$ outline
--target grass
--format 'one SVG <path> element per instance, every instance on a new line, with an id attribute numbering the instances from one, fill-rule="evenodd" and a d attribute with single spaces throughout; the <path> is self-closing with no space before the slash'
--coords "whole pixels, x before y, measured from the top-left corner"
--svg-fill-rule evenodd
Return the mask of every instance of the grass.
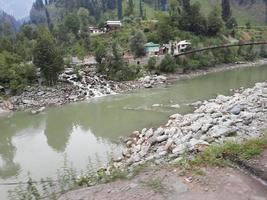
<path id="1" fill-rule="evenodd" d="M 226 142 L 225 144 L 221 145 L 213 145 L 204 150 L 201 154 L 196 154 L 194 158 L 190 159 L 188 155 L 184 155 L 182 159 L 177 163 L 174 165 L 177 165 L 182 168 L 186 170 L 191 170 L 189 169 L 197 170 L 193 167 L 208 166 L 206 165 L 213 166 L 218 166 L 222 167 L 228 165 L 229 161 L 226 159 L 225 155 L 232 155 L 242 160 L 248 160 L 256 156 L 259 156 L 263 151 L 267 149 L 267 133 L 266 135 L 260 138 L 249 140 L 241 144 L 236 143 L 232 142 Z"/>

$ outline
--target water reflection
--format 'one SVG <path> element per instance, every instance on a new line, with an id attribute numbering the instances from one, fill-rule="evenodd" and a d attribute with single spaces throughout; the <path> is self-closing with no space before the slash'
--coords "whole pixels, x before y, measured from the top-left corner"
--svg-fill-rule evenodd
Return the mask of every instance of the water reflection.
<path id="1" fill-rule="evenodd" d="M 68 158 L 79 167 L 84 167 L 88 162 L 88 157 L 94 160 L 100 159 L 102 163 L 105 161 L 110 151 L 116 151 L 120 146 L 113 141 L 118 141 L 118 137 L 124 135 L 129 134 L 131 131 L 145 127 L 156 126 L 166 121 L 167 116 L 176 112 L 184 113 L 191 109 L 183 104 L 214 97 L 217 93 L 225 94 L 229 94 L 229 89 L 243 86 L 248 87 L 259 81 L 265 81 L 267 78 L 267 68 L 265 66 L 257 68 L 239 69 L 200 77 L 190 80 L 180 81 L 176 84 L 167 88 L 162 88 L 140 91 L 128 94 L 113 96 L 91 100 L 86 102 L 72 104 L 61 107 L 48 109 L 45 113 L 38 115 L 32 115 L 25 113 L 17 113 L 9 118 L 0 118 L 0 179 L 6 179 L 18 175 L 23 177 L 29 171 L 36 177 L 42 177 L 54 175 L 56 170 L 61 166 L 66 153 Z M 178 109 L 168 107 L 173 104 L 178 104 L 182 107 Z M 166 107 L 152 107 L 153 104 L 164 104 Z"/>

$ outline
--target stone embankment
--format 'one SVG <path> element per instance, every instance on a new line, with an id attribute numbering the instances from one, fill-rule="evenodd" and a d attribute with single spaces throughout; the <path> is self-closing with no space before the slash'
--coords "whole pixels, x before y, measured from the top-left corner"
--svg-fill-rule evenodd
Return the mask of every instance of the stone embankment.
<path id="1" fill-rule="evenodd" d="M 131 136 L 125 140 L 125 148 L 122 153 L 122 157 L 115 159 L 113 164 L 115 167 L 124 168 L 130 166 L 134 166 L 145 163 L 147 161 L 153 160 L 158 163 L 168 161 L 174 161 L 180 158 L 183 153 L 197 150 L 200 151 L 211 144 L 215 143 L 219 144 L 229 140 L 240 142 L 247 139 L 260 136 L 267 128 L 267 82 L 262 83 L 258 83 L 252 88 L 246 89 L 240 93 L 236 93 L 232 96 L 226 96 L 220 95 L 216 98 L 203 102 L 193 113 L 184 115 L 177 114 L 171 115 L 166 125 L 155 129 L 151 128 L 133 132 Z"/>
<path id="2" fill-rule="evenodd" d="M 34 114 L 44 111 L 47 106 L 56 106 L 61 105 L 72 102 L 80 101 L 95 97 L 99 97 L 119 93 L 136 89 L 145 88 L 150 88 L 163 83 L 166 82 L 166 77 L 162 76 L 147 76 L 136 81 L 118 82 L 107 80 L 106 77 L 97 73 L 95 67 L 84 67 L 77 71 L 72 68 L 66 68 L 63 73 L 59 75 L 59 79 L 60 83 L 56 87 L 34 86 L 29 86 L 25 88 L 22 94 L 15 96 L 13 96 L 6 100 L 0 99 L 0 114 L 6 114 L 11 111 L 26 110 L 30 110 Z"/>

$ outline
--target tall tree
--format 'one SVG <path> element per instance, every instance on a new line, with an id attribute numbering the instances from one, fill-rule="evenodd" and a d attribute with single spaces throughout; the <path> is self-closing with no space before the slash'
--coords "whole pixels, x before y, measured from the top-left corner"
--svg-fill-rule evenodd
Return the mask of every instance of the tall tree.
<path id="1" fill-rule="evenodd" d="M 121 19 L 122 19 L 123 14 L 122 9 L 122 0 L 117 0 L 118 5 L 117 6 L 118 14 L 118 18 Z"/>
<path id="2" fill-rule="evenodd" d="M 57 48 L 54 40 L 52 36 L 48 30 L 44 28 L 39 28 L 38 33 L 37 43 L 34 50 L 34 57 L 33 61 L 35 65 L 41 69 L 41 72 L 47 84 L 51 86 L 51 85 L 55 85 L 57 81 L 59 72 L 63 69 L 63 59 L 59 52 Z"/>
<path id="3" fill-rule="evenodd" d="M 70 31 L 76 35 L 78 35 L 78 34 L 80 27 L 80 22 L 78 16 L 74 13 L 70 13 L 72 14 L 68 14 L 65 18 L 64 25 L 66 28 L 66 29 Z"/>
<path id="4" fill-rule="evenodd" d="M 47 21 L 47 25 L 50 31 L 51 32 L 53 28 L 53 26 L 50 16 L 49 12 L 47 8 L 45 8 L 46 19 Z"/>
<path id="5" fill-rule="evenodd" d="M 263 0 L 265 4 L 265 22 L 267 25 L 267 0 Z"/>
<path id="6" fill-rule="evenodd" d="M 139 0 L 139 4 L 140 16 L 143 20 L 144 17 L 144 5 L 143 0 Z"/>
<path id="7" fill-rule="evenodd" d="M 207 24 L 207 34 L 211 36 L 217 35 L 220 31 L 223 26 L 223 22 L 218 8 L 214 8 L 216 9 L 213 9 L 210 13 L 208 17 Z"/>
<path id="8" fill-rule="evenodd" d="M 130 48 L 133 53 L 134 53 L 135 57 L 137 57 L 144 56 L 145 54 L 145 50 L 144 46 L 147 41 L 147 39 L 144 33 L 142 33 L 144 32 L 140 30 L 138 31 L 131 37 L 130 38 Z"/>
<path id="9" fill-rule="evenodd" d="M 127 16 L 134 15 L 134 4 L 133 0 L 128 0 L 126 14 Z"/>
<path id="10" fill-rule="evenodd" d="M 222 9 L 222 19 L 225 20 L 223 21 L 227 23 L 231 18 L 232 16 L 231 9 L 230 0 L 222 0 L 222 5 L 221 3 Z"/>

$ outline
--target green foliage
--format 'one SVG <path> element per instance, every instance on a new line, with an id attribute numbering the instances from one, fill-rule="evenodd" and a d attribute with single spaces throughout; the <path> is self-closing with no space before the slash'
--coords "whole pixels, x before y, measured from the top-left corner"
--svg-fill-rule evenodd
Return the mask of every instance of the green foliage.
<path id="1" fill-rule="evenodd" d="M 18 93 L 22 91 L 24 87 L 33 82 L 36 80 L 36 68 L 31 64 L 27 64 L 23 63 L 21 58 L 18 55 L 9 53 L 10 52 L 3 51 L 5 52 L 0 53 L 0 85 L 1 85 L 7 88 L 11 89 L 12 93 L 14 94 Z"/>
<path id="2" fill-rule="evenodd" d="M 144 46 L 147 41 L 145 34 L 144 35 L 143 31 L 139 30 L 140 31 L 137 31 L 134 35 L 130 37 L 130 48 L 133 53 L 134 53 L 135 57 L 137 57 L 144 56 L 145 54 L 145 50 Z"/>
<path id="3" fill-rule="evenodd" d="M 216 7 L 215 9 L 211 11 L 208 17 L 207 28 L 207 34 L 211 36 L 214 36 L 218 34 L 221 30 L 223 26 L 223 22 L 220 16 L 219 11 Z"/>
<path id="4" fill-rule="evenodd" d="M 127 4 L 127 8 L 125 14 L 127 16 L 135 15 L 134 14 L 134 1 L 132 0 L 128 0 Z"/>
<path id="5" fill-rule="evenodd" d="M 73 34 L 78 35 L 78 32 L 80 28 L 80 22 L 78 17 L 75 13 L 71 13 L 69 14 L 65 17 L 64 24 L 64 25 L 68 31 L 72 32 Z"/>
<path id="6" fill-rule="evenodd" d="M 264 137 L 256 139 L 249 140 L 246 142 L 242 144 L 232 143 L 234 142 L 228 142 L 221 146 L 217 145 L 213 145 L 208 148 L 202 153 L 195 158 L 195 160 L 193 160 L 191 164 L 194 165 L 209 165 L 222 166 L 226 164 L 227 162 L 224 157 L 224 154 L 228 155 L 232 155 L 236 156 L 241 159 L 246 159 L 244 160 L 250 159 L 255 156 L 260 155 L 266 148 L 267 150 L 267 139 L 266 134 Z"/>
<path id="7" fill-rule="evenodd" d="M 123 60 L 121 48 L 115 40 L 110 46 L 106 48 L 101 44 L 98 47 L 95 53 L 95 56 L 98 63 L 98 71 L 104 74 L 106 74 L 109 79 L 119 81 L 130 80 L 135 79 L 138 75 L 140 71 L 140 69 L 138 66 L 130 65 Z"/>
<path id="8" fill-rule="evenodd" d="M 56 46 L 55 42 L 51 34 L 46 29 L 42 28 L 38 30 L 38 34 L 37 43 L 34 51 L 34 64 L 41 69 L 41 72 L 45 79 L 47 84 L 50 85 L 55 85 L 57 81 L 59 72 L 63 69 L 63 59 L 59 51 L 56 47 Z"/>
<path id="9" fill-rule="evenodd" d="M 163 59 L 160 64 L 159 66 L 159 70 L 163 72 L 173 72 L 177 69 L 178 65 L 177 65 L 174 57 L 169 54 L 167 54 Z"/>
<path id="10" fill-rule="evenodd" d="M 222 5 L 221 3 L 222 9 L 222 19 L 225 21 L 223 22 L 227 22 L 231 19 L 232 15 L 231 9 L 230 0 L 222 0 Z"/>
<path id="11" fill-rule="evenodd" d="M 150 57 L 148 61 L 147 68 L 149 70 L 155 70 L 156 69 L 156 65 L 157 61 L 155 57 Z"/>
<path id="12" fill-rule="evenodd" d="M 191 5 L 188 5 L 188 7 L 182 11 L 179 22 L 179 27 L 183 30 L 192 32 L 196 34 L 201 35 L 199 34 L 205 35 L 206 31 L 207 22 L 205 17 L 200 13 L 200 5 L 198 2 Z"/>

